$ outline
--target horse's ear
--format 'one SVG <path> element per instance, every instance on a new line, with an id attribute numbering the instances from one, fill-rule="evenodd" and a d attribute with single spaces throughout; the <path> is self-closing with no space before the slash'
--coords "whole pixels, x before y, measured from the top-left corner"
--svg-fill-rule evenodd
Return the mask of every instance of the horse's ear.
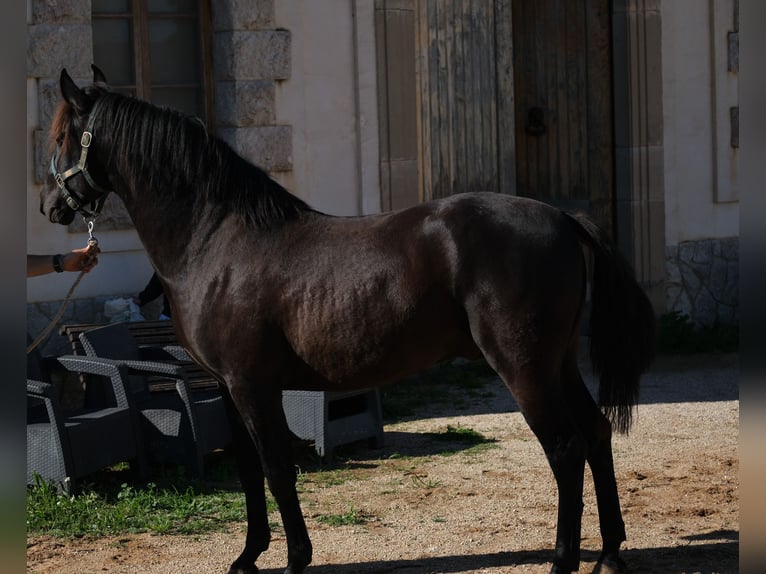
<path id="1" fill-rule="evenodd" d="M 101 69 L 94 64 L 90 64 L 93 71 L 93 79 L 94 83 L 101 83 L 106 84 L 108 83 L 105 75 Z"/>
<path id="2" fill-rule="evenodd" d="M 74 107 L 75 111 L 82 113 L 86 112 L 89 109 L 90 99 L 74 82 L 65 69 L 62 69 L 60 80 L 60 87 L 63 98 Z"/>

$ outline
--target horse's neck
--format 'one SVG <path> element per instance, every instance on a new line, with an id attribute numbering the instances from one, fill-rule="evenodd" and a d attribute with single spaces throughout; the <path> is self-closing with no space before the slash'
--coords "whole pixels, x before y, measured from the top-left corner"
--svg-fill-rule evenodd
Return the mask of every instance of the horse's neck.
<path id="1" fill-rule="evenodd" d="M 192 202 L 187 203 L 179 202 L 171 204 L 157 200 L 156 193 L 151 190 L 139 190 L 125 203 L 140 239 L 155 268 L 163 276 L 169 278 L 184 272 L 184 268 L 188 265 L 195 254 L 205 249 L 205 245 L 214 235 L 215 226 L 220 224 L 220 218 L 215 210 Z"/>

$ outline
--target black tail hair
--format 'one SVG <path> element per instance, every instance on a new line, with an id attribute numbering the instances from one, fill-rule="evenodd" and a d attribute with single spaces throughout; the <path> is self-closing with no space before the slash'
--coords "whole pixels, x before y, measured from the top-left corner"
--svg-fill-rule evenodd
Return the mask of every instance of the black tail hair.
<path id="1" fill-rule="evenodd" d="M 633 270 L 626 259 L 598 226 L 582 214 L 567 214 L 574 225 L 581 240 L 591 248 L 594 254 L 594 264 L 590 327 L 591 331 L 590 356 L 594 371 L 600 377 L 599 403 L 617 431 L 627 433 L 631 427 L 634 407 L 638 401 L 640 377 L 649 367 L 655 355 L 656 319 L 650 300 L 637 281 Z"/>

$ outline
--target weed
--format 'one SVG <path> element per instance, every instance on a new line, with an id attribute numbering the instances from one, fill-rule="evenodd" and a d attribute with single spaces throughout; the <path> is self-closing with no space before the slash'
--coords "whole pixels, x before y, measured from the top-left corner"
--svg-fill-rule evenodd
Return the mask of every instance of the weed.
<path id="1" fill-rule="evenodd" d="M 410 476 L 412 482 L 415 487 L 430 490 L 437 488 L 441 485 L 441 481 L 437 479 L 425 478 L 417 474 L 413 473 Z"/>
<path id="2" fill-rule="evenodd" d="M 370 516 L 356 509 L 353 505 L 349 505 L 348 511 L 342 514 L 328 514 L 318 515 L 315 519 L 319 522 L 333 527 L 359 525 L 364 524 L 369 521 Z"/>

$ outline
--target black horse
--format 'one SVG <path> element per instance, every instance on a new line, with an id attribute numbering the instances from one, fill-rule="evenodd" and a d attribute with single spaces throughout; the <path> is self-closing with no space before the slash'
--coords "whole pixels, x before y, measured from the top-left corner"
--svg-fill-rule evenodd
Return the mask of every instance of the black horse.
<path id="1" fill-rule="evenodd" d="M 366 387 L 400 379 L 436 362 L 456 357 L 484 357 L 507 385 L 544 450 L 558 485 L 558 523 L 552 573 L 573 572 L 579 567 L 584 464 L 590 464 L 595 485 L 603 545 L 597 572 L 624 572 L 618 548 L 625 537 L 611 452 L 611 430 L 628 431 L 642 375 L 653 359 L 654 313 L 628 264 L 593 223 L 534 200 L 491 193 L 466 193 L 395 212 L 365 217 L 334 217 L 315 211 L 242 158 L 193 118 L 109 91 L 102 73 L 94 66 L 94 84 L 80 90 L 64 70 L 59 81 L 63 99 L 51 127 L 51 183 L 41 194 L 41 209 L 51 222 L 69 224 L 77 211 L 95 216 L 109 190 L 121 197 L 170 300 L 175 331 L 190 355 L 219 381 L 228 407 L 247 506 L 248 529 L 244 551 L 232 564 L 230 574 L 255 574 L 255 561 L 270 543 L 263 476 L 279 505 L 288 544 L 287 574 L 301 574 L 312 559 L 312 548 L 297 497 L 286 421 L 281 405 L 282 389 L 338 390 Z M 590 326 L 592 363 L 600 376 L 599 407 L 588 392 L 577 367 L 577 346 L 586 291 L 586 268 L 582 243 L 595 254 Z"/>

